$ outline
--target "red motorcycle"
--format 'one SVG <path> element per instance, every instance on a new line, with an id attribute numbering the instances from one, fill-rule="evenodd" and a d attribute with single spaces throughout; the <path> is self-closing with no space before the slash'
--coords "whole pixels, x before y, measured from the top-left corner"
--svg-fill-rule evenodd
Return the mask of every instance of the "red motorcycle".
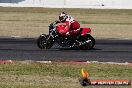
<path id="1" fill-rule="evenodd" d="M 95 44 L 95 40 L 91 35 L 91 29 L 89 28 L 82 28 L 78 29 L 79 32 L 75 35 L 74 36 L 70 35 L 72 36 L 67 36 L 67 37 L 63 35 L 60 33 L 59 32 L 64 30 L 63 27 L 65 27 L 61 24 L 62 25 L 56 25 L 59 23 L 56 21 L 52 23 L 49 25 L 49 32 L 48 36 L 47 34 L 44 34 L 40 35 L 38 39 L 37 40 L 37 44 L 40 49 L 49 49 L 53 46 L 55 42 L 59 44 L 60 46 L 65 47 L 78 48 L 82 50 L 86 50 L 91 49 L 93 48 Z"/>

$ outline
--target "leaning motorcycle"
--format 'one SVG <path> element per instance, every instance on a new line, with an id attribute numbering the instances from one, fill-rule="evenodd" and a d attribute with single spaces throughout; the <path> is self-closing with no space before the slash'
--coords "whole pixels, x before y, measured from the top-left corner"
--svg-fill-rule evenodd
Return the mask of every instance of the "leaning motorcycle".
<path id="1" fill-rule="evenodd" d="M 55 44 L 53 43 L 57 43 L 61 46 L 64 47 L 77 48 L 83 50 L 88 50 L 93 48 L 95 44 L 95 40 L 91 35 L 91 29 L 89 28 L 82 28 L 78 29 L 79 31 L 77 35 L 73 37 L 74 36 L 67 36 L 67 37 L 63 35 L 60 33 L 58 32 L 63 31 L 62 27 L 65 27 L 61 24 L 57 25 L 58 23 L 58 21 L 56 21 L 52 23 L 49 25 L 49 34 L 41 34 L 37 40 L 37 46 L 41 49 L 49 49 Z"/>

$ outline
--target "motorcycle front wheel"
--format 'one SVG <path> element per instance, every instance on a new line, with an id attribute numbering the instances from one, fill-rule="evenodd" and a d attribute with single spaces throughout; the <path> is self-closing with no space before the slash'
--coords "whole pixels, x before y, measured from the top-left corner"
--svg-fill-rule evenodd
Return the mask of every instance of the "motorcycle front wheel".
<path id="1" fill-rule="evenodd" d="M 54 42 L 52 37 L 49 37 L 49 35 L 42 34 L 37 40 L 37 46 L 41 49 L 49 49 L 53 46 Z"/>

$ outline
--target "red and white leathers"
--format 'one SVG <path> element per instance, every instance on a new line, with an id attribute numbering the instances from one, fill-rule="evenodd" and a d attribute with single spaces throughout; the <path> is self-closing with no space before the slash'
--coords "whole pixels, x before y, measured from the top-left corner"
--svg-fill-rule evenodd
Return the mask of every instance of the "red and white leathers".
<path id="1" fill-rule="evenodd" d="M 67 16 L 67 17 L 65 21 L 62 23 L 66 23 L 65 30 L 64 28 L 63 34 L 66 36 L 70 36 L 68 35 L 72 36 L 76 36 L 79 32 L 79 30 L 76 30 L 80 28 L 80 26 L 79 22 L 74 20 L 74 18 L 68 15 Z"/>

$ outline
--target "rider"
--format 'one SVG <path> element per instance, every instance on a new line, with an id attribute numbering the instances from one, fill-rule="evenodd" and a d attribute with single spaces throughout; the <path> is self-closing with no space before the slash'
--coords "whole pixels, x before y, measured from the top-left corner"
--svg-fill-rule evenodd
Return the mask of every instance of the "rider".
<path id="1" fill-rule="evenodd" d="M 65 27 L 65 31 L 64 29 L 63 34 L 65 34 L 65 36 L 76 36 L 79 32 L 80 25 L 78 21 L 74 20 L 74 18 L 68 15 L 64 12 L 62 12 L 61 14 L 60 12 L 59 19 L 61 23 L 65 23 L 66 24 Z"/>

